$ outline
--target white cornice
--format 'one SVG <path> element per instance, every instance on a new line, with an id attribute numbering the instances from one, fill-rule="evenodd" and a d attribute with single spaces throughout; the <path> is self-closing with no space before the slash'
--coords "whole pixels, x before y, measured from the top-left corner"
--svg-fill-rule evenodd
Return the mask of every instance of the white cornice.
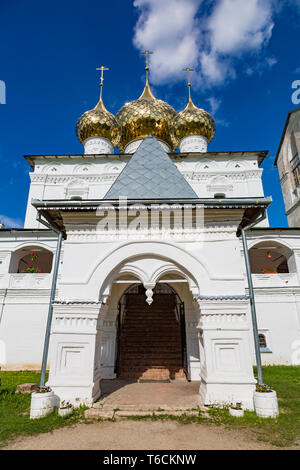
<path id="1" fill-rule="evenodd" d="M 46 184 L 64 184 L 69 182 L 76 178 L 76 179 L 91 183 L 99 183 L 114 182 L 120 172 L 115 172 L 113 173 L 91 174 L 86 175 L 78 174 L 63 174 L 55 175 L 51 174 L 29 173 L 32 183 L 39 184 L 41 183 Z M 256 180 L 260 180 L 262 173 L 261 169 L 254 170 L 235 171 L 222 170 L 208 171 L 181 171 L 185 178 L 190 181 L 207 181 L 217 176 L 221 176 L 226 177 L 229 181 L 234 182 Z M 123 167 L 119 169 L 121 173 Z"/>

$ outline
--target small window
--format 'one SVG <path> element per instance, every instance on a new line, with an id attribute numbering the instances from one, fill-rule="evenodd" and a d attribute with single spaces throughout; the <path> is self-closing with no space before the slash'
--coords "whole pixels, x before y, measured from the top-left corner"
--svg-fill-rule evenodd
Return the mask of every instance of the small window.
<path id="1" fill-rule="evenodd" d="M 259 342 L 260 348 L 267 348 L 267 344 L 265 335 L 264 334 L 260 334 L 258 335 L 259 337 Z"/>

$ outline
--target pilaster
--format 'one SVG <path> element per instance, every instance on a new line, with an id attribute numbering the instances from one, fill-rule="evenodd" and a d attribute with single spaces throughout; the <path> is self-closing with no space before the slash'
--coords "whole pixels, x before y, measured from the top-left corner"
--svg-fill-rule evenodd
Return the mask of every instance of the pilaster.
<path id="1" fill-rule="evenodd" d="M 244 296 L 237 297 L 205 298 L 199 298 L 200 318 L 198 326 L 199 334 L 199 342 L 201 365 L 201 376 L 200 395 L 204 404 L 227 404 L 239 402 L 243 403 L 244 408 L 253 410 L 253 394 L 256 382 L 253 374 L 250 345 L 250 332 L 246 314 L 249 307 L 249 300 Z"/>
<path id="2" fill-rule="evenodd" d="M 101 302 L 72 302 L 68 301 L 64 302 L 62 301 L 54 303 L 53 315 L 53 320 L 50 343 L 50 370 L 48 384 L 54 391 L 60 400 L 68 400 L 76 404 L 84 403 L 89 405 L 95 401 L 101 395 L 100 384 L 100 358 L 101 342 L 103 327 L 103 320 L 106 314 L 107 309 L 106 305 Z"/>

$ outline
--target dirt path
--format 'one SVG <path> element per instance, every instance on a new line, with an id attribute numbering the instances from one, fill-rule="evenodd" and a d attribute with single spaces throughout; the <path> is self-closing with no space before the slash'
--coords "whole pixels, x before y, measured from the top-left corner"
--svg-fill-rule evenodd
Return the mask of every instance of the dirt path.
<path id="1" fill-rule="evenodd" d="M 159 422 L 121 420 L 116 422 L 99 422 L 91 424 L 82 424 L 69 428 L 58 429 L 50 433 L 43 434 L 33 437 L 19 438 L 4 449 L 17 450 L 136 450 L 175 450 L 229 450 L 236 449 L 243 450 L 268 449 L 272 447 L 254 440 L 248 436 L 245 432 L 226 430 L 222 427 L 217 427 L 198 424 L 188 424 L 184 425 L 172 422 Z"/>

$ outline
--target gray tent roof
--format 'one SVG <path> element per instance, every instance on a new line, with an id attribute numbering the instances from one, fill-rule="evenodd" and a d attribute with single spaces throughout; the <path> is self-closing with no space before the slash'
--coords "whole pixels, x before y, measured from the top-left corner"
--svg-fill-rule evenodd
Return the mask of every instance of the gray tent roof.
<path id="1" fill-rule="evenodd" d="M 103 199 L 110 200 L 115 200 L 121 197 L 127 197 L 127 199 L 194 199 L 199 197 L 197 195 L 157 140 L 151 136 L 145 138 L 119 175 Z"/>

